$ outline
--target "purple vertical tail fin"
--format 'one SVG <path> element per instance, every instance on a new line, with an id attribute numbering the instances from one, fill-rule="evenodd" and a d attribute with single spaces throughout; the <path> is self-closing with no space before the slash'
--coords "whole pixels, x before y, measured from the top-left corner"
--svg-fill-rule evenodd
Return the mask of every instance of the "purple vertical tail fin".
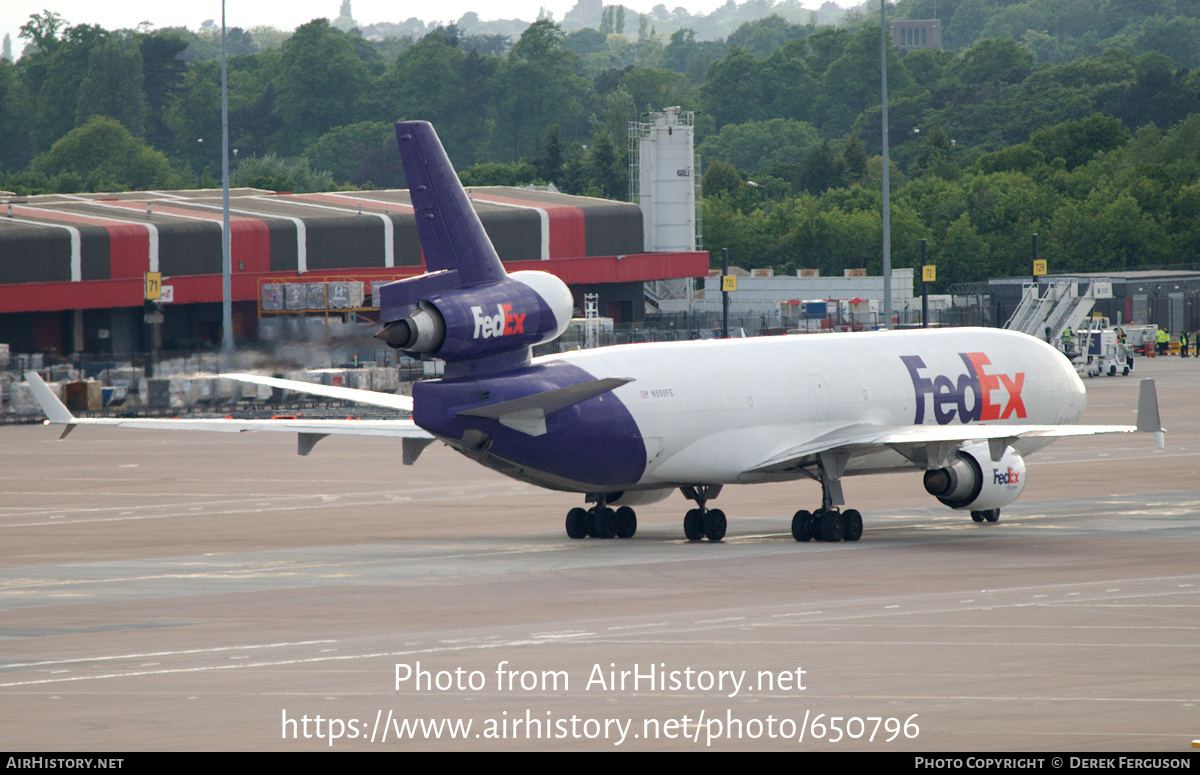
<path id="1" fill-rule="evenodd" d="M 518 369 L 530 363 L 532 346 L 557 338 L 568 325 L 574 307 L 571 292 L 562 280 L 545 272 L 527 271 L 507 275 L 431 124 L 424 122 L 398 122 L 395 128 L 428 273 L 384 285 L 380 292 L 380 321 L 384 328 L 375 336 L 413 357 L 438 358 L 447 362 L 446 379 Z"/>
<path id="2" fill-rule="evenodd" d="M 497 282 L 507 276 L 503 266 L 467 196 L 439 139 L 431 124 L 420 120 L 395 123 L 398 143 L 428 271 L 457 270 L 461 287 Z"/>

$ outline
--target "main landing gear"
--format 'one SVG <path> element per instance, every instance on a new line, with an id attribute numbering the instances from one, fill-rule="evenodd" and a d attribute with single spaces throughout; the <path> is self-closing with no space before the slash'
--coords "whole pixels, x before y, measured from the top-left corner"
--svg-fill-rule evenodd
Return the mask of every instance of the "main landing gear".
<path id="1" fill-rule="evenodd" d="M 830 542 L 849 541 L 857 541 L 861 538 L 863 530 L 862 516 L 859 511 L 851 509 L 842 512 L 835 508 L 819 509 L 815 512 L 800 510 L 795 513 L 792 522 L 792 534 L 796 541 L 803 542 L 814 540 Z"/>
<path id="2" fill-rule="evenodd" d="M 857 541 L 862 537 L 863 525 L 861 513 L 853 508 L 841 512 L 837 507 L 845 504 L 839 478 L 849 458 L 833 453 L 822 453 L 819 458 L 817 476 L 822 486 L 822 506 L 814 512 L 799 509 L 792 518 L 792 535 L 797 542 L 806 542 L 813 539 L 826 542 Z"/>
<path id="3" fill-rule="evenodd" d="M 614 510 L 606 506 L 606 496 L 600 494 L 596 499 L 596 505 L 590 509 L 574 508 L 568 512 L 565 525 L 568 537 L 575 539 L 590 537 L 609 539 L 614 538 L 632 538 L 636 532 L 637 526 L 636 514 L 633 509 L 627 506 L 623 506 Z"/>
<path id="4" fill-rule="evenodd" d="M 719 542 L 725 537 L 727 523 L 725 513 L 718 509 L 707 510 L 705 502 L 718 496 L 722 485 L 681 486 L 682 495 L 698 504 L 697 508 L 687 511 L 684 520 L 684 531 L 688 541 L 698 541 L 705 538 L 712 542 Z"/>
<path id="5" fill-rule="evenodd" d="M 993 510 L 977 511 L 971 511 L 971 516 L 974 522 L 981 523 L 985 521 L 989 523 L 994 523 L 998 521 L 1000 517 L 1000 509 L 991 509 Z"/>

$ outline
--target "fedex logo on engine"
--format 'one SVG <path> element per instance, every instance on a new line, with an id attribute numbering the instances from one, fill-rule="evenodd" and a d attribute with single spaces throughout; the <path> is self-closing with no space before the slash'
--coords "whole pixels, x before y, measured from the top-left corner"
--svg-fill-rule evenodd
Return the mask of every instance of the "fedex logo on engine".
<path id="1" fill-rule="evenodd" d="M 497 315 L 486 315 L 480 306 L 471 306 L 475 324 L 473 338 L 484 339 L 515 334 L 524 333 L 524 322 L 527 313 L 512 313 L 512 304 L 496 304 Z"/>
<path id="2" fill-rule="evenodd" d="M 993 469 L 993 484 L 1000 485 L 1017 484 L 1019 481 L 1019 473 L 1010 466 L 1004 473 L 997 469 Z"/>
<path id="3" fill-rule="evenodd" d="M 940 425 L 948 425 L 956 420 L 964 424 L 976 421 L 1002 420 L 1014 415 L 1024 419 L 1027 415 L 1021 394 L 1025 376 L 1024 371 L 1012 375 L 988 373 L 990 361 L 984 353 L 958 353 L 965 366 L 965 373 L 955 376 L 940 375 L 926 376 L 922 373 L 927 367 L 920 355 L 899 356 L 908 370 L 914 388 L 916 403 L 914 424 L 923 425 L 927 406 L 931 401 L 935 420 Z M 994 401 L 1004 400 L 1003 404 Z"/>

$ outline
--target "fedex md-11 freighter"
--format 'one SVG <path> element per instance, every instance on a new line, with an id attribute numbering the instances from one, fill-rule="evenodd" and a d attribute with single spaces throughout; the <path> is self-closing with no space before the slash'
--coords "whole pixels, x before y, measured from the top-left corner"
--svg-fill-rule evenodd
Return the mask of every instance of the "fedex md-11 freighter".
<path id="1" fill-rule="evenodd" d="M 574 312 L 572 294 L 559 278 L 543 272 L 506 273 L 430 123 L 402 121 L 395 126 L 428 273 L 382 287 L 380 339 L 411 356 L 445 361 L 444 377 L 414 384 L 412 398 L 246 375 L 233 378 L 412 412 L 412 420 L 170 420 L 75 418 L 33 372 L 27 376 L 50 422 L 67 425 L 90 424 L 231 431 L 264 430 L 297 432 L 302 455 L 328 433 L 403 437 L 403 463 L 412 464 L 426 445 L 437 439 L 504 475 L 547 488 L 582 493 L 589 507 L 572 508 L 565 519 L 569 537 L 632 538 L 638 526 L 633 506 L 660 501 L 677 489 L 696 505 L 683 518 L 687 539 L 720 541 L 726 533 L 726 515 L 708 505 L 725 486 L 811 478 L 821 482 L 821 504 L 793 514 L 792 533 L 796 540 L 857 541 L 863 533 L 862 515 L 845 506 L 841 478 L 913 468 L 923 471 L 926 491 L 951 508 L 965 510 L 978 522 L 991 522 L 1024 491 L 1025 457 L 1060 437 L 1143 430 L 1162 438 L 1153 381 L 1142 381 L 1137 426 L 1075 426 L 1087 405 L 1084 387 L 1070 362 L 1051 346 L 1021 333 L 985 328 L 891 331 L 627 345 L 532 358 L 532 348 L 561 336 Z"/>

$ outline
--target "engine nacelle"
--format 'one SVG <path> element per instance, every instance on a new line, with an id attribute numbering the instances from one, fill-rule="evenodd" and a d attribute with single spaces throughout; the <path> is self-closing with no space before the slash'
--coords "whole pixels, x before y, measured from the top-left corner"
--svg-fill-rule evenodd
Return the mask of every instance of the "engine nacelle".
<path id="1" fill-rule="evenodd" d="M 390 345 L 410 354 L 433 356 L 451 362 L 472 360 L 504 352 L 519 350 L 553 340 L 562 334 L 571 320 L 574 304 L 569 288 L 558 277 L 544 272 L 515 272 L 498 282 L 484 285 L 439 289 L 430 285 L 428 294 L 420 297 L 415 309 L 407 297 L 399 319 L 388 320 L 389 313 L 397 308 L 388 303 L 392 286 L 384 286 L 382 310 L 385 328 L 376 335 Z M 401 287 L 412 280 L 391 284 Z"/>
<path id="2" fill-rule="evenodd" d="M 970 445 L 960 450 L 948 467 L 925 471 L 924 482 L 926 490 L 944 504 L 952 508 L 979 511 L 998 509 L 1013 502 L 1022 494 L 1025 483 L 1025 465 L 1021 456 L 1009 446 L 999 461 L 991 460 L 988 443 Z"/>

